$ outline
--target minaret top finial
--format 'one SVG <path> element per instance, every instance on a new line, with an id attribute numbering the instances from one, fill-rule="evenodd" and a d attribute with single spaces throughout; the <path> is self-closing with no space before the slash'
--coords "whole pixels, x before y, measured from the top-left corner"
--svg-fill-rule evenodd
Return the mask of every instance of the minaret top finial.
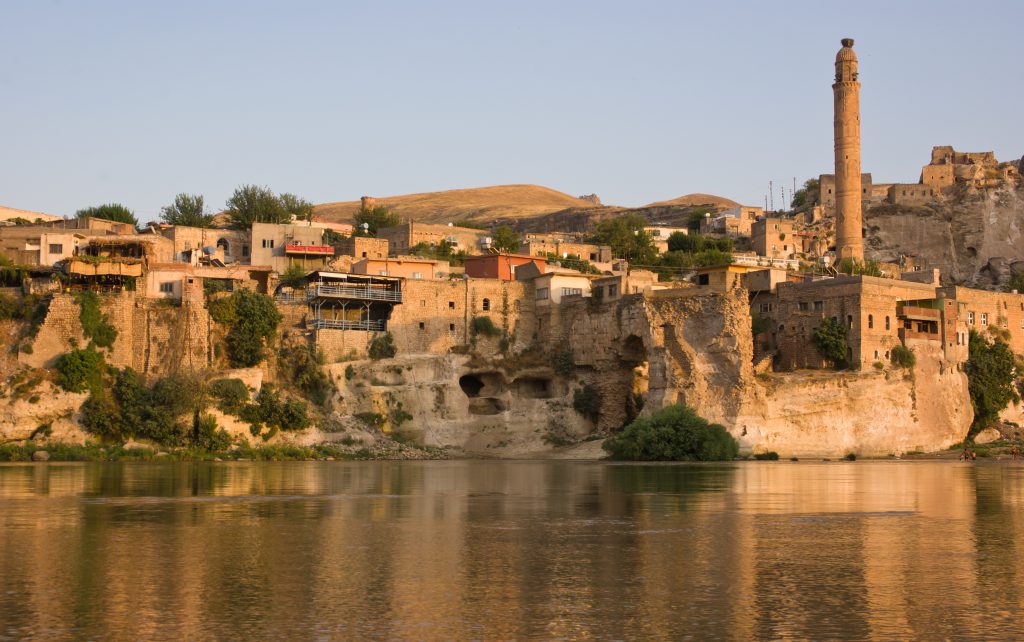
<path id="1" fill-rule="evenodd" d="M 842 46 L 846 48 L 852 48 L 854 44 L 854 39 L 850 38 L 843 38 L 841 41 Z"/>

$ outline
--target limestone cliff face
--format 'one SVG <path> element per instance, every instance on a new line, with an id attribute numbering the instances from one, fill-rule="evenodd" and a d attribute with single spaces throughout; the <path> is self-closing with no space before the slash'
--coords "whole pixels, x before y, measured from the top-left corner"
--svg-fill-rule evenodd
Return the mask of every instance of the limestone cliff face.
<path id="1" fill-rule="evenodd" d="M 1005 284 L 1012 272 L 1024 271 L 1024 189 L 1008 186 L 996 189 L 961 189 L 929 205 L 913 206 L 881 205 L 868 210 L 864 217 L 866 257 L 871 259 L 892 260 L 900 254 L 914 254 L 921 258 L 926 268 L 940 267 L 944 282 L 989 288 Z"/>

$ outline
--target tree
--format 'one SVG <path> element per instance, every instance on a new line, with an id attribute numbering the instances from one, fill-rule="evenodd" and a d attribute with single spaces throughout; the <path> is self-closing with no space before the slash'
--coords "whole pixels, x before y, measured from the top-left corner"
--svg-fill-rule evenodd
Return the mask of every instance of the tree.
<path id="1" fill-rule="evenodd" d="M 217 306 L 210 312 L 215 321 L 231 325 L 226 338 L 228 359 L 232 367 L 252 367 L 257 365 L 263 360 L 265 344 L 275 337 L 277 327 L 282 317 L 271 298 L 262 294 L 243 289 L 235 292 L 229 297 L 216 300 Z"/>
<path id="2" fill-rule="evenodd" d="M 846 366 L 847 352 L 847 330 L 846 326 L 830 318 L 824 318 L 820 326 L 812 333 L 812 338 L 821 356 L 837 367 Z"/>
<path id="3" fill-rule="evenodd" d="M 1014 387 L 1017 372 L 1013 353 L 1005 342 L 998 338 L 991 342 L 982 335 L 972 330 L 969 339 L 969 358 L 964 367 L 968 380 L 968 386 L 974 413 L 974 419 L 969 433 L 970 437 L 997 421 L 1000 412 L 1012 401 L 1018 401 L 1019 397 Z"/>
<path id="4" fill-rule="evenodd" d="M 307 221 L 312 220 L 313 212 L 313 204 L 302 198 L 290 193 L 282 193 L 279 197 L 281 203 L 286 212 L 291 216 L 295 216 L 298 219 Z"/>
<path id="5" fill-rule="evenodd" d="M 179 193 L 171 205 L 163 207 L 161 211 L 161 217 L 164 222 L 170 225 L 203 228 L 209 228 L 213 226 L 214 216 L 205 211 L 204 196 Z"/>
<path id="6" fill-rule="evenodd" d="M 652 264 L 657 256 L 657 251 L 649 233 L 644 229 L 647 225 L 647 220 L 635 213 L 599 222 L 590 241 L 598 244 L 611 246 L 614 256 L 626 259 L 637 264 Z"/>
<path id="7" fill-rule="evenodd" d="M 804 182 L 803 187 L 795 192 L 791 205 L 792 209 L 797 209 L 807 204 L 809 198 L 818 193 L 820 187 L 818 179 L 812 178 Z"/>
<path id="8" fill-rule="evenodd" d="M 653 461 L 712 461 L 731 460 L 737 456 L 739 447 L 737 442 L 722 425 L 709 423 L 688 406 L 678 404 L 665 407 L 647 416 L 637 418 L 620 432 L 604 441 L 603 447 L 614 460 Z"/>
<path id="9" fill-rule="evenodd" d="M 372 236 L 376 236 L 377 232 L 380 228 L 396 226 L 400 223 L 399 217 L 383 206 L 377 206 L 365 209 L 360 209 L 353 217 L 354 235 L 364 235 L 363 224 L 367 224 L 366 233 Z"/>
<path id="10" fill-rule="evenodd" d="M 126 223 L 137 226 L 138 222 L 133 212 L 123 205 L 116 203 L 109 203 L 103 205 L 85 208 L 78 210 L 75 214 L 76 218 L 92 217 L 112 221 Z"/>
<path id="11" fill-rule="evenodd" d="M 1020 293 L 1024 293 L 1024 272 L 1019 272 L 1012 274 L 1007 285 L 1007 290 L 1011 291 L 1016 290 Z"/>
<path id="12" fill-rule="evenodd" d="M 250 229 L 253 223 L 264 223 L 279 224 L 289 222 L 290 216 L 279 198 L 269 188 L 252 185 L 244 185 L 235 189 L 234 194 L 226 201 L 226 211 L 232 228 L 241 230 Z"/>
<path id="13" fill-rule="evenodd" d="M 492 246 L 496 249 L 503 252 L 514 252 L 518 250 L 520 243 L 520 235 L 508 226 L 503 225 L 495 229 L 492 238 Z"/>

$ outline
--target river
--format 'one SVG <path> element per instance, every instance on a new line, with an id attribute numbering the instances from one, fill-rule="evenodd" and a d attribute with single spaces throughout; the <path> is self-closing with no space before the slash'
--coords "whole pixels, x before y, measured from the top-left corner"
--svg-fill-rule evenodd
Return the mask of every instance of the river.
<path id="1" fill-rule="evenodd" d="M 428 462 L 277 462 L 26 464 L 0 465 L 0 639 L 379 639 L 556 638 L 677 639 L 916 639 L 1024 637 L 1024 465 L 938 462 L 751 462 L 710 465 L 633 465 L 592 462 L 436 461 Z"/>

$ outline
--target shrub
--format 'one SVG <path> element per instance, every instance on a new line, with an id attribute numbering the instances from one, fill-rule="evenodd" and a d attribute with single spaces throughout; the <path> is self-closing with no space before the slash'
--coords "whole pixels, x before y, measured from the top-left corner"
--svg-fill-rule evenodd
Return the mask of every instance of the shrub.
<path id="1" fill-rule="evenodd" d="M 56 368 L 59 374 L 58 381 L 63 388 L 72 392 L 82 392 L 88 389 L 94 390 L 100 388 L 104 365 L 103 356 L 91 348 L 74 350 L 60 356 L 56 364 Z"/>
<path id="2" fill-rule="evenodd" d="M 346 380 L 349 381 L 353 379 L 355 375 L 355 369 L 353 365 L 350 364 L 346 366 L 344 375 Z"/>
<path id="3" fill-rule="evenodd" d="M 91 291 L 82 291 L 74 297 L 80 308 L 79 316 L 84 335 L 92 341 L 98 347 L 108 348 L 112 346 L 118 334 L 117 329 L 109 323 L 108 315 L 103 314 L 100 308 L 100 300 L 97 294 Z"/>
<path id="4" fill-rule="evenodd" d="M 226 414 L 238 415 L 250 400 L 250 393 L 248 388 L 242 380 L 236 378 L 218 379 L 210 384 L 211 395 L 217 400 L 217 407 Z"/>
<path id="5" fill-rule="evenodd" d="M 601 406 L 600 394 L 597 388 L 591 384 L 588 383 L 575 390 L 573 400 L 573 408 L 580 414 L 593 422 L 597 422 L 600 416 Z"/>
<path id="6" fill-rule="evenodd" d="M 1018 401 L 1019 397 L 1013 385 L 1016 377 L 1016 371 L 1014 355 L 1006 343 L 1000 340 L 989 341 L 982 335 L 972 330 L 969 339 L 969 358 L 964 367 L 968 380 L 969 391 L 974 412 L 974 420 L 969 432 L 971 437 L 997 420 L 999 414 L 1010 401 Z"/>
<path id="7" fill-rule="evenodd" d="M 567 350 L 555 353 L 552 364 L 553 368 L 557 373 L 567 377 L 572 375 L 575 369 L 574 355 L 571 351 Z"/>
<path id="8" fill-rule="evenodd" d="M 289 265 L 284 273 L 280 275 L 279 283 L 283 286 L 295 288 L 301 288 L 305 286 L 306 282 L 306 276 L 308 271 L 298 264 Z"/>
<path id="9" fill-rule="evenodd" d="M 892 363 L 903 368 L 913 368 L 916 363 L 916 356 L 913 350 L 902 345 L 898 345 L 893 347 L 890 353 Z"/>
<path id="10" fill-rule="evenodd" d="M 265 295 L 247 290 L 235 291 L 229 298 L 230 314 L 224 309 L 225 317 L 233 317 L 226 341 L 229 361 L 233 367 L 252 367 L 258 365 L 263 359 L 265 344 L 272 341 L 282 317 L 271 298 Z"/>
<path id="11" fill-rule="evenodd" d="M 877 370 L 883 370 L 885 366 L 883 362 L 879 361 L 877 361 L 873 363 L 873 367 Z"/>
<path id="12" fill-rule="evenodd" d="M 767 451 L 769 452 L 757 453 L 753 455 L 754 459 L 757 460 L 775 461 L 779 460 L 779 456 L 777 452 L 773 451 Z"/>
<path id="13" fill-rule="evenodd" d="M 232 440 L 230 435 L 222 429 L 218 429 L 216 418 L 213 415 L 205 414 L 197 418 L 194 432 L 193 445 L 200 448 L 213 451 L 225 450 L 231 446 Z"/>
<path id="14" fill-rule="evenodd" d="M 310 426 L 311 420 L 307 412 L 306 404 L 298 400 L 292 399 L 282 400 L 279 394 L 271 384 L 264 384 L 256 398 L 255 403 L 247 405 L 242 411 L 240 417 L 255 426 L 265 425 L 274 432 L 278 429 L 289 431 L 302 429 Z"/>
<path id="15" fill-rule="evenodd" d="M 475 335 L 481 335 L 491 337 L 499 336 L 501 334 L 501 330 L 495 325 L 489 316 L 478 316 L 473 318 L 471 325 L 471 332 Z"/>
<path id="16" fill-rule="evenodd" d="M 829 318 L 825 318 L 817 329 L 812 334 L 813 341 L 822 357 L 831 362 L 837 367 L 841 367 L 846 364 L 847 350 L 847 328 L 840 323 Z"/>
<path id="17" fill-rule="evenodd" d="M 372 340 L 368 350 L 369 357 L 374 360 L 378 360 L 388 358 L 393 358 L 396 354 L 396 348 L 394 344 L 393 338 L 390 332 L 387 332 L 382 335 L 376 337 Z"/>
<path id="18" fill-rule="evenodd" d="M 868 260 L 861 262 L 851 258 L 843 258 L 836 266 L 836 271 L 850 275 L 861 275 L 879 277 L 883 276 L 881 269 L 877 261 L 872 260 Z"/>
<path id="19" fill-rule="evenodd" d="M 731 460 L 738 454 L 738 443 L 721 425 L 710 423 L 689 407 L 679 404 L 666 407 L 648 416 L 636 419 L 620 432 L 605 441 L 603 447 L 615 460 L 666 461 L 693 460 L 704 461 Z"/>
<path id="20" fill-rule="evenodd" d="M 752 334 L 755 336 L 769 331 L 772 326 L 772 320 L 768 317 L 758 312 L 754 312 L 751 316 L 752 328 Z"/>
<path id="21" fill-rule="evenodd" d="M 857 457 L 857 455 L 856 454 L 851 452 L 845 455 L 844 458 L 847 461 L 856 461 Z"/>
<path id="22" fill-rule="evenodd" d="M 308 345 L 298 345 L 282 351 L 279 360 L 285 371 L 286 377 L 314 403 L 321 406 L 326 404 L 334 390 L 334 385 L 321 367 L 320 361 Z"/>

